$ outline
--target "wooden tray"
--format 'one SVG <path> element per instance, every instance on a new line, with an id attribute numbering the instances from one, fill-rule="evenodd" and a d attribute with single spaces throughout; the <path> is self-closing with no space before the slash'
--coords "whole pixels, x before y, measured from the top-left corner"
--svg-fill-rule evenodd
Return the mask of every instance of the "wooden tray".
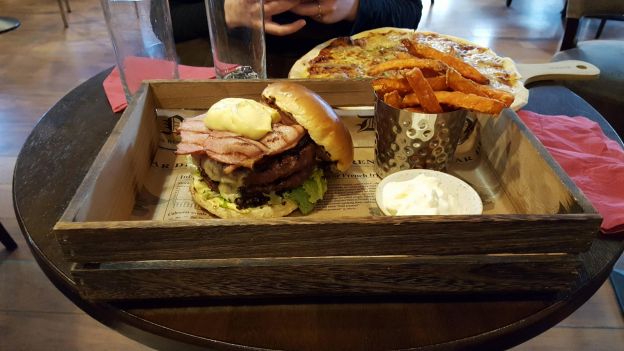
<path id="1" fill-rule="evenodd" d="M 75 263 L 72 273 L 84 297 L 95 300 L 160 299 L 213 297 L 218 298 L 330 297 L 460 294 L 557 293 L 570 289 L 579 273 L 578 255 L 588 249 L 599 228 L 601 218 L 583 195 L 514 113 L 509 109 L 496 119 L 483 119 L 480 132 L 481 153 L 499 183 L 499 196 L 492 198 L 495 207 L 500 200 L 512 204 L 510 211 L 473 216 L 428 216 L 386 217 L 367 214 L 346 218 L 322 218 L 288 217 L 270 220 L 233 220 L 211 219 L 175 221 L 128 221 L 140 188 L 147 174 L 158 143 L 155 109 L 206 109 L 219 99 L 230 96 L 257 98 L 267 83 L 262 81 L 153 81 L 147 83 L 120 119 L 54 230 L 67 261 Z M 303 84 L 316 91 L 333 106 L 371 105 L 374 98 L 367 81 L 302 80 Z"/>

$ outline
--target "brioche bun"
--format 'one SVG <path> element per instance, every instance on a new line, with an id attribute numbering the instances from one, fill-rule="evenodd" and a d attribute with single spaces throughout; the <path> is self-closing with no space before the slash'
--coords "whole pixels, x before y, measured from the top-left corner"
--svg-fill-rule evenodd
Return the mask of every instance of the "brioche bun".
<path id="1" fill-rule="evenodd" d="M 213 197 L 203 195 L 197 190 L 198 185 L 208 187 L 202 179 L 194 176 L 191 183 L 190 190 L 194 201 L 205 210 L 218 217 L 226 219 L 249 218 L 273 218 L 286 216 L 298 208 L 297 202 L 282 197 L 282 203 L 274 204 L 269 204 L 243 209 L 238 209 L 234 207 L 224 207 L 221 205 L 223 201 L 216 192 Z"/>
<path id="2" fill-rule="evenodd" d="M 283 112 L 290 114 L 296 122 L 305 128 L 313 141 L 318 145 L 323 147 L 333 161 L 337 162 L 336 168 L 342 172 L 346 171 L 351 165 L 353 161 L 353 143 L 349 132 L 329 104 L 314 92 L 301 85 L 288 82 L 270 83 L 262 93 L 262 99 L 271 106 L 275 106 Z"/>

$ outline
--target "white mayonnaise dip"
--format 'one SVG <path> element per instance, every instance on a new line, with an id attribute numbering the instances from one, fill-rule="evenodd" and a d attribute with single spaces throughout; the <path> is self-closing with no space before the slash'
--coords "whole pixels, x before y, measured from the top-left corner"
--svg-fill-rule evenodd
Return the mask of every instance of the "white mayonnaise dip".
<path id="1" fill-rule="evenodd" d="M 445 193 L 441 187 L 441 183 L 439 179 L 421 174 L 407 181 L 391 182 L 387 183 L 383 188 L 383 194 L 382 199 L 384 208 L 392 215 L 427 215 L 454 214 L 458 212 L 458 202 L 456 197 L 452 194 Z"/>

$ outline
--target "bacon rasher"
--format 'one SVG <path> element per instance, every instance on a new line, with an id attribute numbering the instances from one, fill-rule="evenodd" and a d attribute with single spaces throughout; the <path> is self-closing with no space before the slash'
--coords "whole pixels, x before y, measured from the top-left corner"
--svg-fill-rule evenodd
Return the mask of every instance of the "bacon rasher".
<path id="1" fill-rule="evenodd" d="M 299 140 L 307 133 L 301 125 L 286 125 L 278 123 L 274 124 L 272 130 L 261 139 L 257 141 L 226 131 L 219 131 L 207 129 L 203 123 L 203 115 L 184 120 L 179 127 L 182 141 L 177 146 L 176 154 L 191 154 L 204 153 L 212 159 L 225 164 L 252 168 L 255 162 L 265 156 L 278 154 L 296 146 Z M 227 167 L 233 169 L 237 167 Z"/>

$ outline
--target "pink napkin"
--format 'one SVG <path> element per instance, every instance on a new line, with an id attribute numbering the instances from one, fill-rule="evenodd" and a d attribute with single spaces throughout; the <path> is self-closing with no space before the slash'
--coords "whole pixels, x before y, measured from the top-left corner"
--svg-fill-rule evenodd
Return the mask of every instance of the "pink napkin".
<path id="1" fill-rule="evenodd" d="M 603 218 L 601 229 L 604 234 L 613 234 L 624 230 L 624 151 L 618 143 L 606 137 L 597 123 L 585 117 L 553 116 L 546 116 L 523 110 L 518 113 L 520 117 L 577 185 Z"/>
<path id="2" fill-rule="evenodd" d="M 127 107 L 127 103 L 120 77 L 119 71 L 116 66 L 104 81 L 103 85 L 107 98 L 114 112 L 118 112 L 122 111 Z M 155 78 L 168 76 L 162 69 L 171 69 L 162 65 L 164 61 L 138 57 L 133 57 L 126 61 L 126 67 L 140 73 L 138 76 Z M 214 79 L 216 75 L 213 67 L 196 67 L 192 66 L 178 65 L 179 79 Z M 141 83 L 139 82 L 131 82 L 132 86 L 131 88 Z M 170 62 L 165 61 L 167 66 Z"/>

